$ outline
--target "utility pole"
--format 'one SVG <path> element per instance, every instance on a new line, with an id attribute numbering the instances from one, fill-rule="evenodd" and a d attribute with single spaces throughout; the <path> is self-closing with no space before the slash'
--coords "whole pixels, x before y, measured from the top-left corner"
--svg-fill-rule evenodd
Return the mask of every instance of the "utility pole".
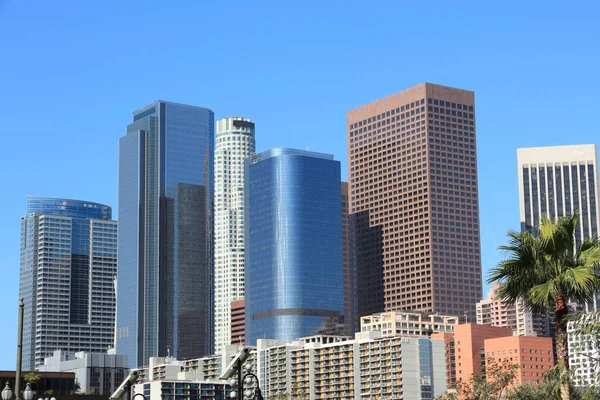
<path id="1" fill-rule="evenodd" d="M 18 336 L 16 368 L 15 388 L 15 392 L 16 400 L 21 400 L 21 383 L 22 361 L 23 330 L 24 303 L 24 298 L 21 298 L 19 303 L 18 326 Z"/>

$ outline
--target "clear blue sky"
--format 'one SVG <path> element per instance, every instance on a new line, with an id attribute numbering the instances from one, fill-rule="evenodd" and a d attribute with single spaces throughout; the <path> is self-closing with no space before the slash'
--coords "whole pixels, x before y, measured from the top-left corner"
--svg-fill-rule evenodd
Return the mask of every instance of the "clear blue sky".
<path id="1" fill-rule="evenodd" d="M 34 1 L 0 0 L 0 170 L 3 178 L 0 199 L 0 270 L 2 274 L 0 337 L 0 369 L 13 369 L 16 343 L 20 236 L 20 217 L 24 214 L 27 195 L 75 198 L 101 202 L 117 207 L 117 143 L 131 119 L 131 112 L 158 98 L 212 108 L 218 118 L 237 114 L 255 119 L 257 126 L 257 149 L 284 146 L 333 153 L 346 170 L 345 113 L 350 109 L 425 81 L 474 90 L 476 99 L 483 265 L 484 272 L 499 260 L 498 245 L 504 242 L 505 230 L 519 227 L 516 161 L 517 147 L 588 143 L 596 143 L 598 135 L 600 50 L 597 18 L 600 6 L 594 2 L 452 1 L 207 1 Z"/>

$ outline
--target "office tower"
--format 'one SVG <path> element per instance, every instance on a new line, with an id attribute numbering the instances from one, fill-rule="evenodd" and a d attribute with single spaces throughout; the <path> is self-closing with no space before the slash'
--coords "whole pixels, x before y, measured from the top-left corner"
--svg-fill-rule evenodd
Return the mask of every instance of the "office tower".
<path id="1" fill-rule="evenodd" d="M 597 200 L 598 196 L 596 144 L 584 145 L 559 146 L 518 149 L 519 187 L 520 213 L 522 230 L 533 231 L 539 224 L 543 215 L 553 219 L 578 212 L 580 216 L 579 232 L 576 236 L 577 243 L 581 243 L 582 239 L 598 235 L 599 216 Z"/>
<path id="2" fill-rule="evenodd" d="M 352 247 L 351 242 L 348 208 L 348 186 L 347 182 L 341 182 L 341 188 L 342 210 L 342 246 L 343 250 L 344 292 L 344 315 L 346 335 L 352 336 L 359 330 L 356 303 L 356 274 L 353 268 L 354 264 L 351 261 L 351 251 Z"/>
<path id="3" fill-rule="evenodd" d="M 275 148 L 255 155 L 247 161 L 246 182 L 246 285 L 245 289 L 246 321 L 246 343 L 253 346 L 259 338 L 290 340 L 310 335 L 332 324 L 342 322 L 344 310 L 343 287 L 341 200 L 340 191 L 340 163 L 330 155 L 290 149 Z"/>
<path id="4" fill-rule="evenodd" d="M 235 117 L 222 119 L 217 122 L 217 131 L 215 157 L 215 218 L 214 271 L 214 351 L 219 355 L 222 347 L 231 343 L 231 321 L 230 308 L 231 302 L 244 297 L 244 171 L 245 159 L 255 153 L 255 123 L 248 119 Z"/>
<path id="5" fill-rule="evenodd" d="M 113 279 L 117 272 L 117 222 L 111 220 L 111 208 L 105 205 L 78 200 L 29 197 L 27 203 L 27 215 L 21 219 L 21 242 L 20 297 L 24 298 L 23 341 L 23 370 L 32 370 L 44 363 L 44 358 L 52 355 L 56 349 L 71 352 L 106 352 L 113 344 L 115 309 L 115 295 L 113 287 Z"/>
<path id="6" fill-rule="evenodd" d="M 552 219 L 579 213 L 579 224 L 575 238 L 577 245 L 587 238 L 598 236 L 599 220 L 597 174 L 597 157 L 596 144 L 582 145 L 558 146 L 531 148 L 522 148 L 517 150 L 518 164 L 519 196 L 521 227 L 522 231 L 534 232 L 542 217 L 546 216 Z M 600 293 L 594 302 L 585 305 L 586 310 L 591 311 L 597 309 L 600 303 Z M 550 333 L 554 329 L 550 326 Z"/>
<path id="7" fill-rule="evenodd" d="M 466 315 L 475 320 L 475 303 L 481 299 L 481 272 L 474 99 L 474 92 L 425 83 L 350 111 L 347 115 L 349 172 L 349 205 L 357 279 L 358 316 L 399 309 L 429 311 L 450 315 Z"/>
<path id="8" fill-rule="evenodd" d="M 489 325 L 503 327 L 510 327 L 513 331 L 513 335 L 518 335 L 531 336 L 542 335 L 545 331 L 540 327 L 535 325 L 536 319 L 532 316 L 531 312 L 527 310 L 520 301 L 511 306 L 506 305 L 498 295 L 498 291 L 501 287 L 501 284 L 494 283 L 491 288 L 486 299 L 484 299 L 478 302 L 476 308 L 477 317 L 476 322 L 481 325 Z"/>
<path id="9" fill-rule="evenodd" d="M 212 353 L 212 240 L 214 125 L 214 113 L 207 109 L 161 101 L 157 101 L 133 113 L 133 122 L 127 126 L 126 135 L 119 140 L 119 211 L 117 347 L 117 353 L 127 355 L 130 367 L 142 366 L 152 357 L 170 354 L 181 359 L 191 358 Z"/>

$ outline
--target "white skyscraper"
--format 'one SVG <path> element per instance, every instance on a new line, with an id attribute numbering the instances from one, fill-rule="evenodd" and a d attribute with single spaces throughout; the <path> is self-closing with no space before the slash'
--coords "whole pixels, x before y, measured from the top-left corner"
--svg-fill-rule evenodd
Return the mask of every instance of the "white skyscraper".
<path id="1" fill-rule="evenodd" d="M 215 227 L 214 266 L 215 270 L 214 279 L 214 319 L 215 323 L 214 332 L 214 350 L 218 355 L 224 345 L 229 345 L 231 341 L 231 331 L 230 308 L 231 302 L 244 297 L 244 178 L 244 171 L 245 159 L 255 152 L 255 123 L 247 118 L 233 117 L 217 120 L 217 129 L 215 159 Z"/>
<path id="2" fill-rule="evenodd" d="M 553 219 L 579 212 L 579 224 L 575 239 L 577 244 L 587 238 L 597 236 L 599 227 L 597 157 L 596 145 L 591 144 L 518 149 L 518 169 L 521 230 L 533 231 L 544 215 Z M 595 304 L 588 308 L 596 308 Z"/>

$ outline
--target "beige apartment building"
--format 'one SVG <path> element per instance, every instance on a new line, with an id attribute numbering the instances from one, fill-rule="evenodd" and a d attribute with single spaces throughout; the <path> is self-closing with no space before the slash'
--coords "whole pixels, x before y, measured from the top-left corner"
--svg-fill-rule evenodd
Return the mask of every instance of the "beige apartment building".
<path id="1" fill-rule="evenodd" d="M 392 311 L 361 317 L 361 332 L 380 331 L 383 337 L 403 336 L 412 337 L 421 337 L 436 332 L 454 332 L 454 327 L 460 323 L 460 318 L 455 316 L 440 315 L 432 313 L 412 312 L 406 311 Z"/>
<path id="2" fill-rule="evenodd" d="M 402 309 L 438 312 L 444 314 L 475 317 L 475 305 L 481 298 L 481 273 L 474 92 L 428 83 L 424 83 L 347 112 L 349 211 L 353 235 L 357 282 L 358 316 Z"/>
<path id="3" fill-rule="evenodd" d="M 523 305 L 518 302 L 512 306 L 506 306 L 497 294 L 502 285 L 495 283 L 491 288 L 486 299 L 479 301 L 476 306 L 477 318 L 477 324 L 484 325 L 490 325 L 500 327 L 507 327 L 512 329 L 513 335 L 520 336 L 535 336 L 538 334 L 535 329 L 534 324 L 534 319 L 531 313 L 527 311 Z"/>

